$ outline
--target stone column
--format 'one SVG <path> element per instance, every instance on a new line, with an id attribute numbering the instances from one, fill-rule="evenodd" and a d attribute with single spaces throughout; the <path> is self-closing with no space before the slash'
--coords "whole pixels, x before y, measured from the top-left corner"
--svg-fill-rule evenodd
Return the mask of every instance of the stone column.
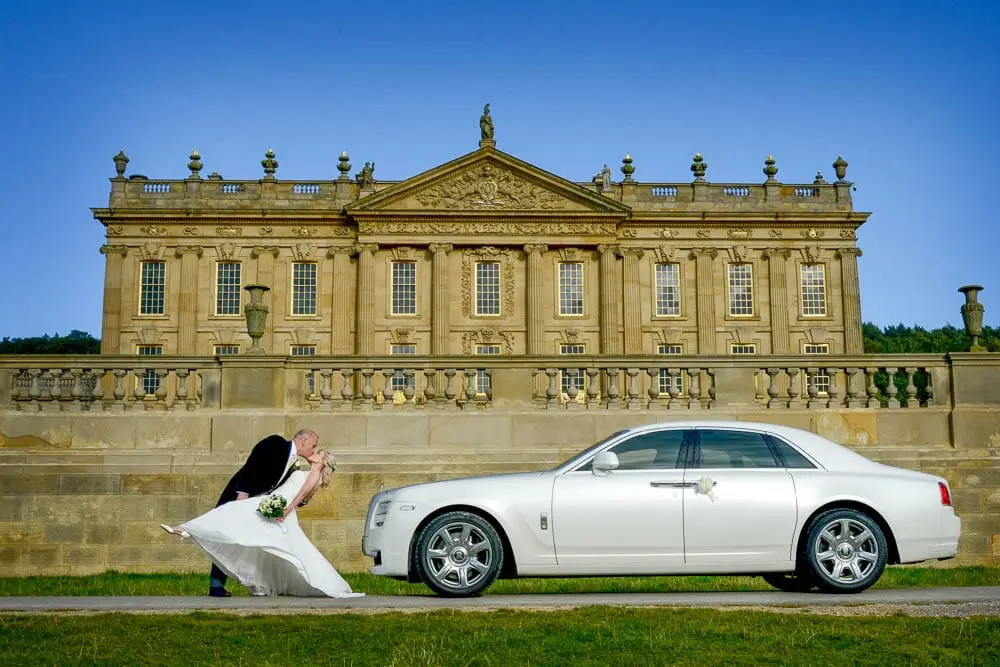
<path id="1" fill-rule="evenodd" d="M 127 254 L 128 248 L 123 245 L 103 245 L 100 249 L 101 254 L 105 255 L 106 263 L 102 320 L 101 349 L 101 354 L 119 354 L 121 323 L 122 297 L 121 293 L 123 260 Z"/>
<path id="2" fill-rule="evenodd" d="M 355 316 L 353 309 L 353 295 L 350 289 L 350 257 L 357 253 L 356 247 L 352 245 L 332 247 L 328 249 L 327 257 L 333 259 L 333 275 L 331 321 L 331 355 L 350 355 L 353 351 L 351 344 L 351 331 Z"/>
<path id="3" fill-rule="evenodd" d="M 698 355 L 716 354 L 716 329 L 713 262 L 717 254 L 717 250 L 713 248 L 696 248 L 691 250 L 691 257 L 696 260 L 697 314 L 698 340 Z"/>
<path id="4" fill-rule="evenodd" d="M 639 262 L 644 254 L 644 249 L 635 247 L 628 247 L 620 249 L 624 260 L 623 264 L 624 344 L 624 355 L 636 355 L 643 354 L 641 332 L 641 296 L 639 272 Z"/>
<path id="5" fill-rule="evenodd" d="M 789 348 L 789 327 L 788 304 L 787 275 L 787 261 L 790 256 L 790 250 L 786 248 L 769 248 L 764 251 L 764 255 L 768 260 L 769 274 L 770 319 L 772 354 L 786 354 L 792 352 Z"/>
<path id="6" fill-rule="evenodd" d="M 375 288 L 374 271 L 374 254 L 378 249 L 378 245 L 373 243 L 356 244 L 356 249 L 358 253 L 358 267 L 356 301 L 357 310 L 356 325 L 356 354 L 360 356 L 371 356 L 374 339 L 373 335 L 374 317 L 374 292 Z"/>
<path id="7" fill-rule="evenodd" d="M 450 324 L 449 319 L 450 299 L 448 291 L 448 255 L 453 249 L 452 244 L 433 243 L 429 245 L 429 250 L 433 253 L 432 258 L 432 324 L 431 353 L 437 355 L 444 355 L 449 353 L 449 344 Z"/>
<path id="8" fill-rule="evenodd" d="M 175 250 L 175 257 L 180 258 L 180 281 L 177 325 L 178 329 L 177 348 L 176 353 L 182 355 L 195 355 L 199 353 L 197 349 L 197 303 L 199 294 L 198 289 L 198 276 L 199 260 L 203 254 L 203 248 L 199 246 L 178 246 Z"/>
<path id="9" fill-rule="evenodd" d="M 618 335 L 619 328 L 618 319 L 618 306 L 622 292 L 618 287 L 616 279 L 617 257 L 620 246 L 603 244 L 597 247 L 600 254 L 600 270 L 601 274 L 600 283 L 600 353 L 604 355 L 618 355 L 622 353 L 622 348 Z"/>
<path id="10" fill-rule="evenodd" d="M 263 294 L 263 301 L 268 307 L 270 313 L 262 341 L 262 347 L 274 354 L 273 337 L 274 324 L 278 314 L 272 306 L 272 296 L 275 292 L 274 275 L 274 261 L 278 256 L 280 249 L 276 246 L 254 246 L 251 251 L 251 257 L 257 260 L 256 284 L 266 286 L 271 289 Z"/>
<path id="11" fill-rule="evenodd" d="M 542 310 L 543 296 L 541 292 L 549 282 L 543 276 L 542 254 L 548 251 L 547 245 L 541 244 L 529 244 L 524 246 L 524 250 L 527 255 L 526 298 L 527 307 L 526 330 L 526 351 L 528 355 L 541 355 L 551 352 L 544 349 L 544 338 L 543 334 L 544 318 Z"/>
<path id="12" fill-rule="evenodd" d="M 845 332 L 845 354 L 863 354 L 863 340 L 860 304 L 860 292 L 857 262 L 857 258 L 862 255 L 862 251 L 854 246 L 838 249 L 837 254 L 841 262 L 843 308 Z"/>

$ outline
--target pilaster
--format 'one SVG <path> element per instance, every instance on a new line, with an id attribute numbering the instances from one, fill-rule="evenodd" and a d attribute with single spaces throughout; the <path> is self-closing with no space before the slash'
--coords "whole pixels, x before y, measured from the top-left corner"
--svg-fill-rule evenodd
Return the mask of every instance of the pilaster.
<path id="1" fill-rule="evenodd" d="M 617 258 L 620 248 L 616 245 L 601 244 L 597 247 L 600 254 L 600 270 L 601 274 L 600 285 L 600 352 L 604 355 L 618 355 L 622 353 L 622 347 L 619 341 L 618 306 L 619 297 L 623 293 L 618 288 L 616 278 Z"/>
<path id="2" fill-rule="evenodd" d="M 333 259 L 333 276 L 331 318 L 331 355 L 350 355 L 353 351 L 351 347 L 351 331 L 355 316 L 353 299 L 354 295 L 351 290 L 351 273 L 350 257 L 358 253 L 356 247 L 352 245 L 332 247 L 328 249 L 327 257 Z"/>
<path id="3" fill-rule="evenodd" d="M 643 353 L 641 335 L 641 296 L 639 270 L 639 263 L 644 254 L 644 249 L 636 247 L 624 247 L 619 251 L 623 258 L 624 347 L 624 355 L 637 355 Z"/>
<path id="4" fill-rule="evenodd" d="M 544 319 L 542 311 L 543 297 L 541 291 L 548 282 L 543 277 L 542 255 L 549 249 L 545 244 L 528 244 L 523 247 L 527 257 L 526 296 L 527 310 L 526 333 L 526 354 L 531 355 L 540 355 L 545 354 L 543 333 Z"/>
<path id="5" fill-rule="evenodd" d="M 203 248 L 199 246 L 178 246 L 175 250 L 175 257 L 180 258 L 180 287 L 178 303 L 178 332 L 176 353 L 182 355 L 195 355 L 199 353 L 197 349 L 197 330 L 198 274 L 198 260 L 203 256 Z"/>
<path id="6" fill-rule="evenodd" d="M 863 354 L 863 338 L 860 305 L 860 292 L 857 259 L 863 252 L 857 247 L 838 248 L 837 255 L 841 262 L 843 310 L 845 333 L 845 354 Z"/>
<path id="7" fill-rule="evenodd" d="M 256 275 L 256 284 L 266 286 L 271 289 L 263 294 L 263 302 L 268 307 L 270 315 L 267 319 L 262 344 L 265 350 L 273 351 L 273 337 L 274 325 L 277 315 L 273 306 L 273 295 L 276 288 L 274 281 L 274 263 L 280 252 L 278 246 L 254 246 L 251 251 L 251 257 L 257 260 Z"/>
<path id="8" fill-rule="evenodd" d="M 127 245 L 103 245 L 100 249 L 100 253 L 106 257 L 103 309 L 102 316 L 101 354 L 119 354 L 121 323 L 122 297 L 122 271 L 123 261 L 128 251 Z"/>
<path id="9" fill-rule="evenodd" d="M 358 268 L 356 302 L 357 309 L 356 328 L 356 354 L 360 356 L 371 356 L 374 340 L 373 330 L 374 324 L 374 291 L 375 287 L 374 272 L 374 255 L 378 250 L 378 245 L 373 243 L 356 244 L 358 256 Z"/>
<path id="10" fill-rule="evenodd" d="M 789 326 L 787 276 L 787 262 L 792 252 L 787 248 L 767 248 L 763 254 L 768 259 L 771 335 L 772 354 L 786 354 L 792 352 L 789 348 Z"/>
<path id="11" fill-rule="evenodd" d="M 435 243 L 428 245 L 432 255 L 432 322 L 431 353 L 437 355 L 444 355 L 449 353 L 449 346 L 450 324 L 449 320 L 450 300 L 448 290 L 448 255 L 453 249 L 452 244 Z"/>
<path id="12" fill-rule="evenodd" d="M 697 314 L 698 342 L 698 355 L 716 354 L 716 325 L 714 289 L 713 263 L 718 251 L 714 248 L 696 248 L 691 250 L 691 257 L 696 260 Z"/>

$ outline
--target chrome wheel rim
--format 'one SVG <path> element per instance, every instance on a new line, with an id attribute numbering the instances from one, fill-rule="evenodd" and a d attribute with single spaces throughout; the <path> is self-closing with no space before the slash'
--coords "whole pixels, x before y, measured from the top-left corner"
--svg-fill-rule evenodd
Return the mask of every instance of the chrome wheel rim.
<path id="1" fill-rule="evenodd" d="M 465 589 L 474 586 L 483 580 L 489 571 L 494 559 L 493 546 L 483 531 L 475 525 L 465 522 L 453 522 L 439 528 L 429 539 L 425 553 L 425 559 L 430 575 L 442 586 L 454 589 Z"/>
<path id="2" fill-rule="evenodd" d="M 874 573 L 880 554 L 878 541 L 873 531 L 863 522 L 853 519 L 842 518 L 831 521 L 824 526 L 815 539 L 813 549 L 816 562 L 822 574 L 828 579 L 837 583 L 852 584 L 862 582 Z"/>

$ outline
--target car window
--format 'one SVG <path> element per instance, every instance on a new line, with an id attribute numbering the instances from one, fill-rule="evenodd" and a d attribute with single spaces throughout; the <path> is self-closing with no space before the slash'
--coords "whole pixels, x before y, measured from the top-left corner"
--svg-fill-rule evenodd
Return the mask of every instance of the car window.
<path id="1" fill-rule="evenodd" d="M 786 468 L 795 469 L 813 469 L 816 467 L 812 462 L 796 449 L 783 440 L 773 436 L 769 439 L 775 447 Z"/>
<path id="2" fill-rule="evenodd" d="M 735 430 L 698 429 L 699 445 L 696 449 L 695 460 L 690 467 L 699 468 L 779 468 L 762 434 Z"/>
<path id="3" fill-rule="evenodd" d="M 618 470 L 677 469 L 678 465 L 678 460 L 684 438 L 685 431 L 681 429 L 673 429 L 642 433 L 614 446 L 609 450 L 615 453 L 618 458 L 619 464 Z"/>

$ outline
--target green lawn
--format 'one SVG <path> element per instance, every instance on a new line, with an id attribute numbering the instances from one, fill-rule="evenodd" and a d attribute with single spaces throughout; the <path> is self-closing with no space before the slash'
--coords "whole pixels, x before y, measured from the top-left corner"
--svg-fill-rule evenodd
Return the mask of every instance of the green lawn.
<path id="1" fill-rule="evenodd" d="M 78 595 L 101 596 L 162 595 L 204 595 L 207 591 L 207 574 L 133 574 L 107 572 L 99 575 L 75 577 L 0 577 L 0 596 Z M 504 594 L 586 592 L 597 593 L 620 592 L 675 592 L 775 590 L 758 577 L 622 577 L 616 578 L 542 579 L 501 580 L 495 583 L 485 594 Z M 974 586 L 1000 586 L 1000 568 L 974 567 L 938 568 L 889 567 L 875 588 Z M 349 573 L 344 575 L 354 589 L 374 595 L 426 595 L 430 592 L 425 586 L 404 583 L 383 577 Z M 228 586 L 235 595 L 245 595 L 246 591 L 236 583 Z"/>
<path id="2" fill-rule="evenodd" d="M 0 616 L 0 665 L 60 664 L 187 665 L 285 664 L 386 665 L 612 665 L 687 664 L 700 666 L 741 664 L 956 665 L 1000 665 L 1000 620 L 985 618 L 945 619 L 903 617 L 832 617 L 749 612 L 591 608 L 552 612 L 441 612 L 416 614 L 264 616 L 244 616 L 198 613 L 183 615 Z"/>

